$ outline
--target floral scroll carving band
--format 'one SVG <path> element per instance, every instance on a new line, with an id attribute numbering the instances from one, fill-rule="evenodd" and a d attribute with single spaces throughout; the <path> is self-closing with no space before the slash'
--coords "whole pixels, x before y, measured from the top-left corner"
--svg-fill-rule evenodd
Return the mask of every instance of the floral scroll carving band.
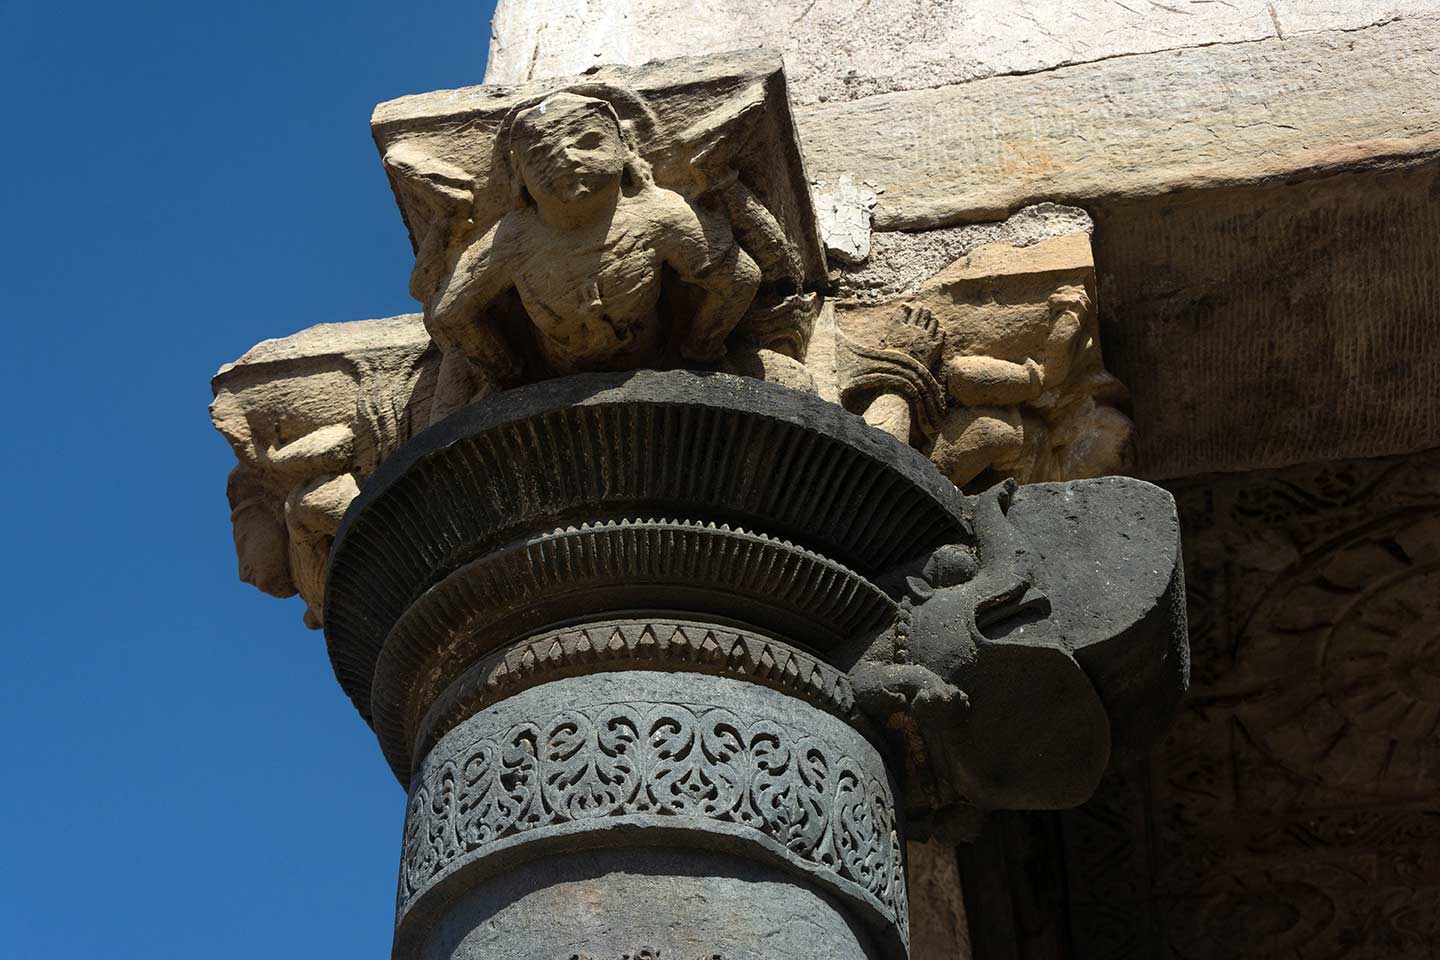
<path id="1" fill-rule="evenodd" d="M 462 865 L 481 859 L 493 848 L 551 832 L 606 828 L 606 821 L 624 817 L 631 823 L 718 832 L 758 843 L 836 889 L 863 899 L 907 940 L 903 850 L 893 795 L 877 753 L 856 732 L 848 744 L 832 734 L 851 729 L 805 704 L 790 703 L 824 722 L 799 728 L 785 710 L 758 717 L 732 689 L 758 688 L 732 680 L 693 675 L 661 678 L 659 682 L 690 681 L 695 688 L 689 702 L 634 701 L 594 703 L 566 691 L 532 690 L 483 713 L 445 736 L 421 766 L 412 785 L 406 822 L 399 897 L 402 915 L 424 892 Z M 550 703 L 552 709 L 511 720 L 505 708 L 526 699 Z M 635 686 L 635 674 L 609 674 Z M 762 696 L 791 700 L 764 689 Z M 575 678 L 583 684 L 606 677 Z"/>

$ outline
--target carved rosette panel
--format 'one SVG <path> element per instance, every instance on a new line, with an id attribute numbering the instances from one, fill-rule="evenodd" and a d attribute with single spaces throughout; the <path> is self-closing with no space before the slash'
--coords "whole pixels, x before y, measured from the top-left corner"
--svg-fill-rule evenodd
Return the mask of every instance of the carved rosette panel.
<path id="1" fill-rule="evenodd" d="M 1278 670 L 1285 650 L 1253 640 L 1257 637 L 1284 637 L 1305 651 L 1304 657 L 1287 656 L 1290 681 L 1275 693 L 1247 701 L 1239 715 L 1258 743 L 1285 767 L 1322 784 L 1367 795 L 1423 798 L 1432 795 L 1440 770 L 1440 555 L 1416 559 L 1401 546 L 1401 533 L 1425 518 L 1401 516 L 1340 544 L 1285 579 L 1265 599 L 1243 636 L 1242 668 Z"/>
<path id="2" fill-rule="evenodd" d="M 1196 681 L 1183 714 L 1162 748 L 1065 822 L 1071 898 L 1070 928 L 1079 955 L 1120 958 L 1166 956 L 1196 960 L 1263 956 L 1432 958 L 1440 949 L 1440 670 L 1440 452 L 1341 462 L 1187 481 L 1178 494 L 1183 518 Z"/>
<path id="3" fill-rule="evenodd" d="M 410 790 L 399 891 L 401 918 L 445 877 L 507 849 L 545 839 L 586 834 L 585 843 L 604 843 L 603 833 L 612 826 L 707 833 L 739 854 L 786 865 L 855 904 L 908 941 L 903 849 L 893 791 L 879 753 L 850 726 L 800 701 L 750 683 L 703 675 L 623 672 L 568 678 L 525 691 L 476 715 L 444 737 L 421 765 Z M 614 842 L 636 843 L 635 833 L 622 830 Z"/>

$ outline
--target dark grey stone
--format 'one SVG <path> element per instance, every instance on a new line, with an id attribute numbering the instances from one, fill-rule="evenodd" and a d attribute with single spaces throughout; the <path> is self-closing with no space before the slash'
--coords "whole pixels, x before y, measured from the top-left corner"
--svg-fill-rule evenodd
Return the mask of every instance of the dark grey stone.
<path id="1" fill-rule="evenodd" d="M 411 603 L 446 574 L 494 550 L 564 526 L 616 519 L 664 519 L 730 525 L 806 548 L 862 575 L 874 575 L 932 547 L 966 538 L 964 497 L 924 457 L 827 401 L 773 384 L 722 374 L 638 371 L 568 377 L 507 391 L 458 411 L 409 442 L 377 469 L 349 509 L 334 541 L 327 589 L 326 636 L 337 676 L 363 716 L 371 717 L 370 684 L 385 636 Z"/>
<path id="2" fill-rule="evenodd" d="M 491 552 L 459 568 L 416 600 L 389 632 L 370 681 L 371 724 L 398 778 L 406 783 L 416 754 L 411 748 L 420 731 L 421 720 L 442 692 L 458 681 L 460 671 L 509 642 L 560 623 L 584 622 L 622 610 L 682 610 L 718 623 L 746 623 L 827 654 L 889 628 L 897 606 L 883 591 L 839 564 L 789 543 L 729 528 L 691 522 L 626 520 L 554 531 Z"/>
<path id="3" fill-rule="evenodd" d="M 924 801 L 912 794 L 912 806 L 942 807 L 961 802 L 1002 809 L 1060 809 L 1088 800 L 1116 750 L 1145 745 L 1163 730 L 1188 684 L 1188 659 L 1178 527 L 1173 499 L 1158 487 L 1125 477 L 1019 487 L 1006 483 L 975 498 L 975 552 L 948 545 L 893 575 L 909 594 L 903 603 L 900 650 L 880 650 L 854 671 L 857 698 L 884 716 L 902 710 L 928 746 L 932 794 Z"/>
<path id="4" fill-rule="evenodd" d="M 576 850 L 530 862 L 479 883 L 442 909 L 432 924 L 417 932 L 414 950 L 403 955 L 431 960 L 702 960 L 881 960 L 887 956 L 837 900 L 774 867 L 715 852 L 685 847 L 638 847 L 628 849 Z"/>
<path id="5" fill-rule="evenodd" d="M 533 687 L 482 710 L 442 738 L 419 766 L 410 793 L 400 882 L 399 925 L 427 927 L 438 902 L 490 875 L 558 849 L 646 846 L 667 843 L 722 850 L 780 868 L 836 897 L 899 956 L 908 937 L 903 846 L 893 788 L 882 756 L 851 725 L 807 703 L 753 683 L 698 674 L 624 671 L 566 678 Z"/>

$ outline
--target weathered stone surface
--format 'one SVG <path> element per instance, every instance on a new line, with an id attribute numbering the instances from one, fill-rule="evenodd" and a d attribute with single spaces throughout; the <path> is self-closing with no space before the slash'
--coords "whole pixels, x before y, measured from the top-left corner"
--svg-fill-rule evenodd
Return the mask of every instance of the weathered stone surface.
<path id="1" fill-rule="evenodd" d="M 306 602 L 305 622 L 313 628 L 321 625 L 326 564 L 333 534 L 360 485 L 379 463 L 427 422 L 439 359 L 417 314 L 385 319 L 318 325 L 284 338 L 263 341 L 235 362 L 224 365 L 212 380 L 211 421 L 231 445 L 239 462 L 229 477 L 228 489 L 241 579 L 270 594 L 283 597 L 299 593 Z"/>
<path id="2" fill-rule="evenodd" d="M 839 902 L 776 867 L 694 848 L 640 847 L 630 849 L 568 850 L 552 857 L 519 865 L 504 875 L 481 882 L 449 906 L 415 954 L 430 960 L 811 960 L 882 960 L 886 956 Z"/>
<path id="3" fill-rule="evenodd" d="M 1390 454 L 1440 445 L 1440 202 L 1440 163 L 1420 167 L 1097 206 L 1096 258 L 1102 265 L 1099 305 L 1107 365 L 1132 391 L 1138 435 L 1137 469 L 1143 477 L 1175 477 L 1210 471 L 1237 471 L 1334 458 Z"/>
<path id="4" fill-rule="evenodd" d="M 949 265 L 987 244 L 1004 244 L 1016 247 L 1029 247 L 1046 240 L 1079 233 L 1093 234 L 1094 225 L 1089 214 L 1081 208 L 1043 203 L 1023 208 L 1004 220 L 915 232 L 881 232 L 869 236 L 869 253 L 864 262 L 841 267 L 831 296 L 838 299 L 869 303 L 883 302 L 914 291 Z"/>
<path id="5" fill-rule="evenodd" d="M 762 5 L 749 0 L 720 0 L 702 5 L 662 0 L 500 0 L 494 21 L 485 80 L 492 83 L 517 83 L 533 78 L 579 73 L 599 63 L 627 63 L 765 44 L 783 51 L 799 102 L 852 99 L 878 93 L 953 84 L 1000 74 L 1038 72 L 1066 64 L 1179 48 L 1293 36 L 1316 30 L 1349 30 L 1401 16 L 1440 12 L 1435 0 L 1229 0 L 1225 2 L 1127 3 L 1104 0 L 936 0 L 932 2 L 869 3 L 858 0 L 780 0 Z"/>
<path id="6" fill-rule="evenodd" d="M 876 229 L 920 229 L 966 221 L 998 220 L 1027 204 L 1045 201 L 1086 204 L 1097 199 L 1145 196 L 1198 187 L 1243 184 L 1372 164 L 1406 162 L 1440 152 L 1440 108 L 1431 90 L 1440 61 L 1436 17 L 1398 21 L 1355 31 L 1309 33 L 1296 37 L 1123 57 L 1027 75 L 997 77 L 968 84 L 879 95 L 855 101 L 815 105 L 796 112 L 811 176 L 831 181 L 845 174 L 883 188 L 875 212 Z"/>
<path id="7" fill-rule="evenodd" d="M 1440 842 L 1440 682 L 1440 451 L 1405 456 L 1333 462 L 1251 473 L 1188 478 L 1175 484 L 1184 532 L 1193 656 L 1193 689 L 1167 740 L 1143 764 L 1122 768 L 1090 803 L 1063 818 L 1067 916 L 1076 955 L 1139 960 L 1158 956 L 1229 960 L 1256 956 L 1257 945 L 1299 957 L 1376 957 L 1427 960 L 1440 950 L 1440 877 L 1435 868 Z"/>
<path id="8" fill-rule="evenodd" d="M 826 270 L 777 55 L 754 51 L 625 69 L 612 66 L 581 76 L 514 87 L 486 86 L 407 97 L 378 106 L 371 124 L 417 252 L 410 291 L 425 304 L 426 325 L 445 353 L 436 416 L 492 389 L 583 371 L 685 366 L 794 367 L 803 359 Z"/>
<path id="9" fill-rule="evenodd" d="M 819 230 L 827 252 L 834 260 L 847 265 L 859 264 L 868 258 L 871 250 L 871 216 L 878 199 L 873 189 L 866 184 L 857 184 L 850 176 L 842 176 L 834 185 L 815 183 L 815 194 Z"/>
<path id="10" fill-rule="evenodd" d="M 1093 302 L 1096 281 L 1088 234 L 1075 233 L 1020 247 L 998 243 L 978 247 L 938 273 L 897 304 L 837 303 L 835 310 L 835 373 L 839 403 L 902 441 L 916 445 L 956 484 L 985 488 L 1007 476 L 1026 483 L 1128 473 L 1133 463 L 1133 426 L 1121 410 L 1128 400 L 1124 387 L 1104 369 Z"/>
<path id="11" fill-rule="evenodd" d="M 967 801 L 984 808 L 1053 809 L 1076 805 L 1092 795 L 1114 752 L 1142 749 L 1174 712 L 1187 685 L 1189 669 L 1179 537 L 1171 497 L 1155 486 L 1122 477 L 1096 481 L 1000 487 L 976 498 L 974 555 L 944 546 L 907 571 L 898 642 L 904 654 L 888 662 L 871 658 L 853 675 L 857 699 L 881 715 L 903 708 L 909 718 L 897 722 L 922 741 L 935 783 L 924 805 L 916 797 L 925 785 L 911 778 L 910 804 L 938 810 Z"/>

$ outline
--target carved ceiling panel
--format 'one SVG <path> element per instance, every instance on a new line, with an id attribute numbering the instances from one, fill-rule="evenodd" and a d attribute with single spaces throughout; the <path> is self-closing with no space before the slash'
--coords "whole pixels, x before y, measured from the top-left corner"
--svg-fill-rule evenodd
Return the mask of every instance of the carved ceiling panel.
<path id="1" fill-rule="evenodd" d="M 1410 457 L 1344 462 L 1185 482 L 1175 487 L 1183 518 L 1194 672 L 1186 707 L 1166 742 L 1148 760 L 1109 778 L 1100 796 L 1061 821 L 1071 903 L 1070 936 L 1077 956 L 1088 958 L 1433 958 L 1440 951 L 1440 451 Z"/>

